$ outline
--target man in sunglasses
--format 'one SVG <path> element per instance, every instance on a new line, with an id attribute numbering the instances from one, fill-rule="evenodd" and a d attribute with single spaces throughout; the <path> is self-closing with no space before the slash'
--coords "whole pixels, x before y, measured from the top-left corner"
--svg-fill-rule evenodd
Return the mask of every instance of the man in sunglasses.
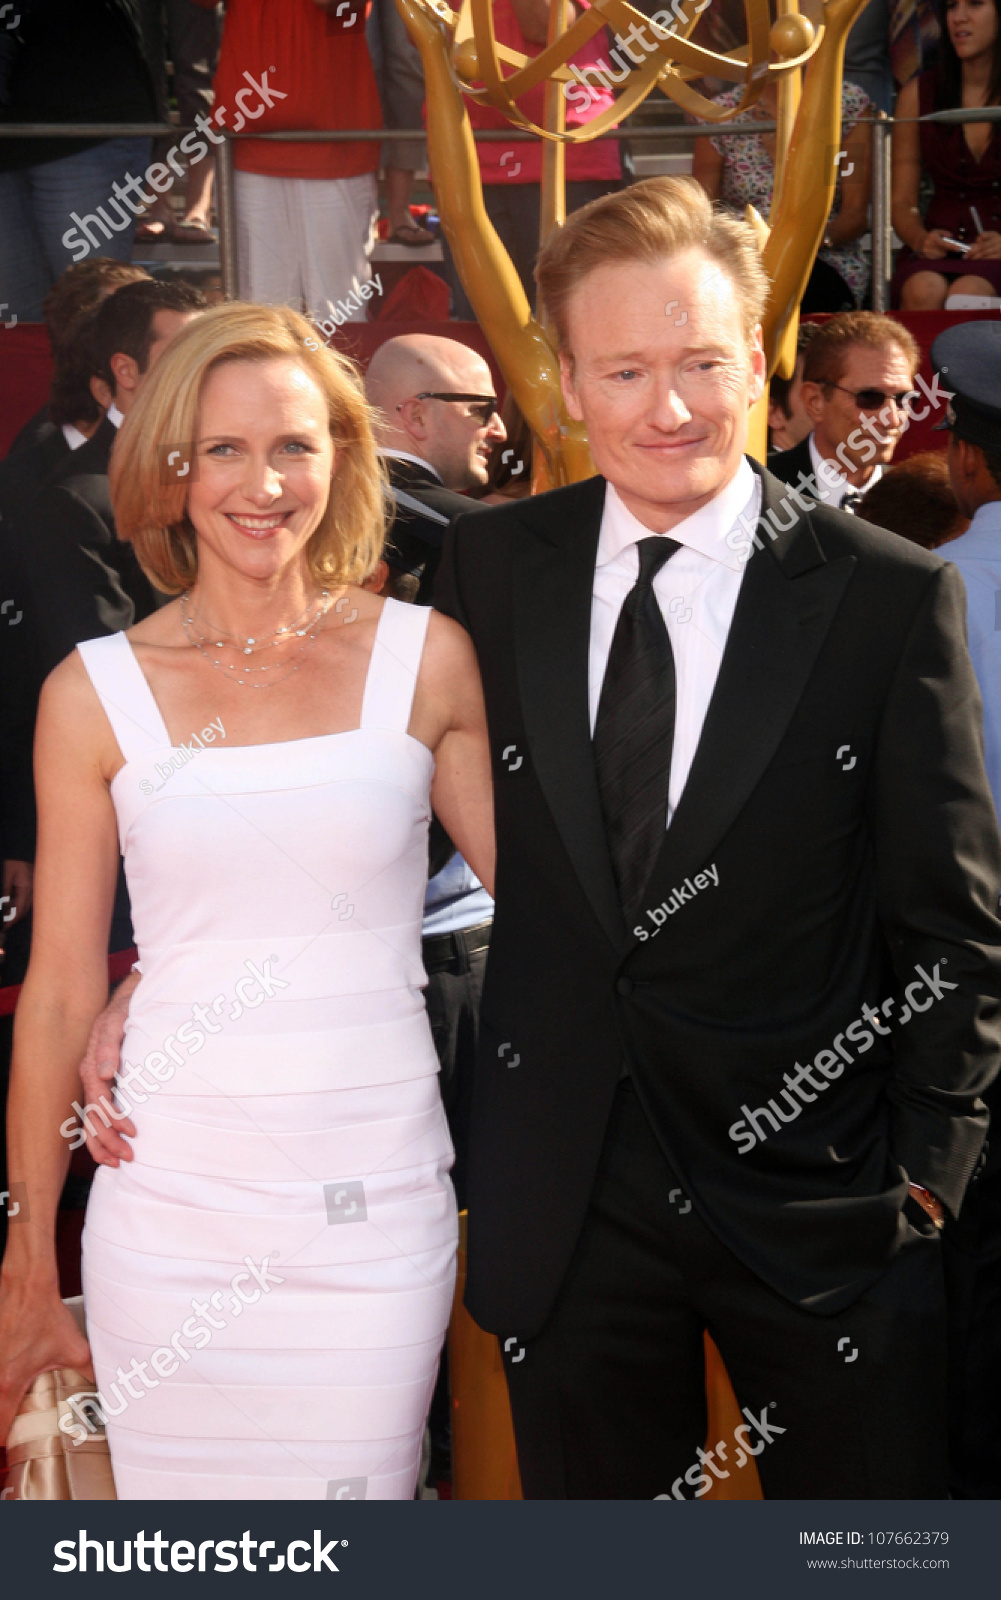
<path id="1" fill-rule="evenodd" d="M 374 354 L 365 378 L 368 398 L 380 410 L 379 447 L 388 470 L 394 513 L 385 557 L 397 584 L 401 575 L 418 578 L 417 603 L 429 604 L 445 531 L 453 516 L 477 506 L 467 498 L 469 491 L 482 490 L 487 483 L 492 447 L 506 438 L 488 363 L 474 350 L 457 340 L 417 333 L 390 339 Z"/>
<path id="2" fill-rule="evenodd" d="M 806 350 L 801 395 L 813 429 L 795 448 L 768 456 L 768 469 L 810 499 L 853 513 L 864 492 L 879 480 L 910 420 L 906 402 L 913 393 L 921 353 L 908 330 L 888 316 L 861 311 L 835 315 L 818 330 Z"/>

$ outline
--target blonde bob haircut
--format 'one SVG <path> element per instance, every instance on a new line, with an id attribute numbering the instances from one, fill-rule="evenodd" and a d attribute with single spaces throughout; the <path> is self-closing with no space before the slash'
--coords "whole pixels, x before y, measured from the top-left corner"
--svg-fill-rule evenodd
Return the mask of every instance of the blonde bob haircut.
<path id="1" fill-rule="evenodd" d="M 327 509 L 304 550 L 311 576 L 317 586 L 363 582 L 375 571 L 385 540 L 385 473 L 376 450 L 373 428 L 375 413 L 366 400 L 357 367 L 338 353 L 322 346 L 311 323 L 289 308 L 233 301 L 203 312 L 172 339 L 144 383 L 121 428 L 112 453 L 109 478 L 118 535 L 132 543 L 143 571 L 158 588 L 173 595 L 191 587 L 198 573 L 197 537 L 187 514 L 187 485 L 167 478 L 171 451 L 192 452 L 201 395 L 208 374 L 222 363 L 291 357 L 314 379 L 326 399 L 331 437 L 337 454 Z"/>
<path id="2" fill-rule="evenodd" d="M 560 351 L 572 357 L 569 339 L 569 300 L 584 278 L 599 267 L 622 263 L 656 263 L 690 248 L 701 248 L 734 283 L 741 301 L 744 331 L 748 340 L 762 319 L 770 286 L 752 226 L 715 209 L 695 178 L 652 177 L 592 201 L 568 216 L 564 225 L 553 233 L 537 259 L 536 278 L 544 306 L 555 329 Z"/>

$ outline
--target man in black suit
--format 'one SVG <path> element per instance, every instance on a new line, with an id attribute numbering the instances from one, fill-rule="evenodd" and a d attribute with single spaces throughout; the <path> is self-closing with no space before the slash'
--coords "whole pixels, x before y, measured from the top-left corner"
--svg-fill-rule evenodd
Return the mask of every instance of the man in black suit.
<path id="1" fill-rule="evenodd" d="M 914 386 L 921 355 L 911 333 L 894 319 L 878 313 L 859 311 L 839 314 L 818 328 L 806 345 L 800 394 L 813 427 L 806 437 L 790 449 L 768 455 L 768 470 L 812 501 L 854 512 L 865 491 L 880 479 L 911 419 L 913 401 L 921 402 Z M 928 413 L 926 407 L 915 418 Z"/>
<path id="2" fill-rule="evenodd" d="M 111 405 L 93 435 L 64 461 L 51 484 L 36 500 L 32 509 L 30 536 L 20 541 L 34 639 L 43 677 L 81 640 L 129 627 L 163 602 L 139 567 L 131 546 L 117 539 L 108 483 L 108 465 L 117 430 L 153 364 L 171 337 L 205 306 L 202 293 L 187 283 L 146 279 L 123 286 L 103 302 L 90 329 L 91 380 L 104 386 L 112 397 Z"/>
<path id="3" fill-rule="evenodd" d="M 382 415 L 378 433 L 380 451 L 388 469 L 394 511 L 385 555 L 393 577 L 420 576 L 415 599 L 429 605 L 440 557 L 443 537 L 452 517 L 475 506 L 465 495 L 487 485 L 491 449 L 507 437 L 488 364 L 477 352 L 459 341 L 430 335 L 405 335 L 386 341 L 374 354 L 366 373 L 366 394 Z"/>
<path id="4" fill-rule="evenodd" d="M 14 571 L 18 624 L 0 632 L 0 664 L 3 668 L 3 691 L 0 697 L 0 731 L 11 759 L 0 796 L 0 822 L 7 837 L 3 850 L 30 848 L 35 828 L 30 756 L 36 705 L 44 678 L 81 640 L 128 628 L 165 601 L 139 568 L 131 545 L 117 539 L 108 483 L 108 465 L 117 430 L 149 370 L 172 336 L 205 305 L 200 292 L 185 283 L 160 282 L 144 277 L 126 284 L 104 300 L 89 329 L 90 379 L 112 396 L 112 404 L 90 438 L 71 451 L 34 496 L 20 500 L 10 521 L 0 530 L 0 549 L 10 548 L 13 559 L 4 569 Z M 120 895 L 112 939 L 131 943 L 123 899 Z"/>
<path id="5" fill-rule="evenodd" d="M 959 1211 L 986 1134 L 982 1091 L 996 1074 L 1001 1043 L 1001 847 L 984 770 L 978 693 L 964 644 L 962 582 L 939 558 L 823 505 L 805 511 L 744 453 L 748 412 L 765 384 L 759 322 L 768 288 L 750 229 L 718 214 L 690 180 L 650 179 L 575 213 L 541 252 L 538 283 L 559 342 L 567 409 L 585 424 L 600 477 L 454 523 L 443 554 L 435 603 L 468 627 L 480 655 L 494 755 L 498 848 L 495 925 L 482 1005 L 469 1156 L 469 1311 L 502 1341 L 526 1497 L 698 1498 L 753 1454 L 768 1497 L 945 1497 L 944 1315 L 939 1223 Z M 702 1336 L 709 1329 L 723 1356 L 746 1420 L 707 1450 Z"/>
<path id="6" fill-rule="evenodd" d="M 97 428 L 111 395 L 102 389 L 100 402 L 90 388 L 89 325 L 102 300 L 125 283 L 149 279 L 143 269 L 103 257 L 70 266 L 47 293 L 42 307 L 54 357 L 49 402 L 20 429 L 0 467 L 0 571 L 3 575 L 4 614 L 0 620 L 0 744 L 5 756 L 0 772 L 0 858 L 3 864 L 3 889 L 20 920 L 30 907 L 34 834 L 31 759 L 35 706 L 40 676 L 33 654 L 33 629 L 23 624 L 26 581 L 21 556 L 33 537 L 32 510 L 35 500 Z"/>

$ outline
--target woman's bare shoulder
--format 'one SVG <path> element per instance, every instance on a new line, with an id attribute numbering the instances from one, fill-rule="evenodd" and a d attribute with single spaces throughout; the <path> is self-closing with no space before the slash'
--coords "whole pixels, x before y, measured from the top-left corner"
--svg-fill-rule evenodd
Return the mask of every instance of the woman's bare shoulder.
<path id="1" fill-rule="evenodd" d="M 425 654 L 425 662 L 436 670 L 446 671 L 476 668 L 477 662 L 475 648 L 468 632 L 460 623 L 440 612 L 432 610 L 429 622 Z"/>
<path id="2" fill-rule="evenodd" d="M 54 739 L 69 753 L 91 752 L 103 763 L 116 757 L 117 747 L 106 714 L 79 651 L 75 649 L 46 677 L 39 699 L 37 727 L 38 748 L 42 748 L 47 740 Z"/>

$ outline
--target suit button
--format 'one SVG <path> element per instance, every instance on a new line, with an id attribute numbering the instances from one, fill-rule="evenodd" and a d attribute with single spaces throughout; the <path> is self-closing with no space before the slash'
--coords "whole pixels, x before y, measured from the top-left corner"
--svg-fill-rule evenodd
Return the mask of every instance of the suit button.
<path id="1" fill-rule="evenodd" d="M 633 994 L 635 986 L 633 980 L 627 977 L 620 977 L 616 983 L 616 992 L 623 997 L 627 997 Z"/>

